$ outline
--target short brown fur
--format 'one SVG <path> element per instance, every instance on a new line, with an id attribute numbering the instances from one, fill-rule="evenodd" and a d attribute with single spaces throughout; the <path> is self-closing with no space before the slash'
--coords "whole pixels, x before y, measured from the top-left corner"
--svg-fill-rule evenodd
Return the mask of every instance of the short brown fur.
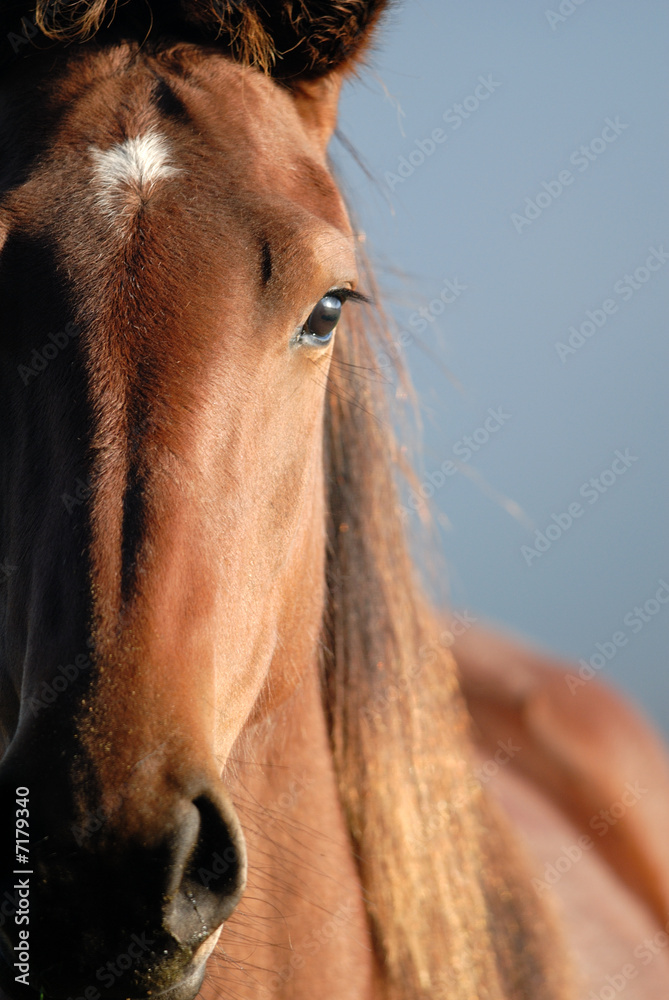
<path id="1" fill-rule="evenodd" d="M 56 500 L 43 544 L 54 565 L 67 565 L 78 590 L 55 632 L 30 637 L 22 607 L 43 611 L 38 589 L 15 595 L 7 616 L 20 661 L 37 642 L 84 642 L 90 627 L 96 678 L 72 704 L 62 732 L 83 762 L 70 790 L 76 815 L 107 797 L 133 773 L 139 750 L 160 747 L 181 781 L 190 758 L 205 759 L 213 782 L 213 759 L 204 734 L 218 722 L 207 684 L 218 675 L 207 644 L 216 610 L 222 608 L 228 648 L 243 648 L 239 663 L 272 660 L 267 677 L 241 676 L 229 698 L 233 718 L 215 751 L 235 785 L 234 753 L 252 753 L 258 733 L 300 696 L 314 712 L 309 696 L 319 676 L 336 783 L 362 890 L 351 870 L 345 878 L 366 904 L 374 951 L 362 989 L 393 1000 L 442 997 L 446 1000 L 566 1000 L 575 995 L 556 920 L 531 887 L 525 861 L 501 814 L 473 776 L 469 718 L 460 695 L 452 652 L 436 640 L 444 627 L 421 593 L 396 509 L 398 453 L 382 385 L 374 377 L 376 350 L 390 344 L 388 329 L 366 306 L 357 320 L 350 312 L 338 329 L 329 375 L 320 361 L 308 370 L 314 386 L 328 387 L 322 426 L 317 387 L 307 389 L 276 359 L 271 364 L 289 380 L 248 399 L 272 418 L 273 394 L 303 398 L 308 460 L 294 427 L 272 427 L 287 456 L 272 503 L 256 514 L 281 559 L 270 566 L 248 512 L 266 487 L 273 452 L 241 403 L 265 355 L 251 342 L 245 355 L 242 334 L 264 242 L 282 248 L 264 279 L 285 312 L 304 273 L 317 300 L 330 278 L 312 277 L 321 260 L 302 230 L 318 223 L 330 242 L 349 247 L 351 235 L 344 208 L 327 171 L 323 147 L 340 78 L 364 49 L 383 4 L 357 2 L 322 5 L 287 3 L 270 15 L 260 3 L 168 4 L 133 41 L 127 36 L 146 6 L 97 2 L 71 5 L 41 2 L 36 9 L 43 40 L 94 42 L 52 51 L 20 66 L 12 99 L 18 124 L 25 107 L 53 128 L 62 146 L 52 168 L 48 144 L 34 151 L 26 135 L 0 206 L 7 221 L 8 245 L 45 225 L 58 244 L 33 250 L 56 274 L 77 274 L 76 315 L 83 347 L 64 380 L 65 393 L 86 389 L 87 401 L 73 417 L 56 382 L 50 418 L 64 421 L 50 441 L 54 499 L 76 472 L 87 470 L 90 495 L 76 516 L 86 563 L 71 549 L 58 550 Z M 170 208 L 170 240 L 164 237 L 162 195 L 138 191 L 128 196 L 113 231 L 95 212 L 95 193 L 75 177 L 87 122 L 96 122 L 96 143 L 105 146 L 160 124 L 198 183 Z M 235 160 L 234 149 L 255 144 L 277 116 L 304 127 L 303 158 L 291 173 L 249 179 L 255 160 Z M 253 617 L 254 593 L 244 594 L 249 549 L 268 580 L 285 579 L 285 593 L 263 592 L 282 639 L 275 648 Z M 200 472 L 223 427 L 236 443 L 220 476 L 238 505 L 220 518 Z M 123 822 L 142 837 L 166 807 L 167 776 L 150 798 L 128 793 Z M 19 672 L 14 665 L 4 680 L 4 726 L 14 768 L 17 742 Z M 202 540 L 215 531 L 233 536 L 225 567 L 240 591 L 221 596 L 220 565 Z M 219 303 L 209 292 L 218 275 L 232 280 L 225 298 L 228 342 L 209 343 Z M 258 133 L 229 104 L 226 136 L 212 94 L 243 93 L 246 113 L 258 116 Z M 153 676 L 142 664 L 169 662 L 175 648 L 201 671 L 195 682 L 181 672 Z M 16 434 L 22 448 L 30 448 L 29 427 L 44 418 L 20 399 Z M 19 493 L 7 517 L 19 550 L 30 546 Z M 171 120 L 154 106 L 156 79 L 164 82 L 184 116 Z M 17 97 L 26 80 L 49 95 L 47 100 Z M 436 804 L 444 804 L 448 820 L 429 834 Z M 177 953 L 155 984 L 167 985 L 182 956 Z M 227 149 L 229 177 L 214 173 L 221 147 Z M 0 28 L 14 22 L 18 6 L 0 7 Z M 378 714 L 369 710 L 391 690 L 403 690 Z M 338 815 L 323 778 L 322 809 Z M 291 502 L 304 498 L 305 518 L 295 521 Z M 226 350 L 238 366 L 232 376 L 219 361 Z M 140 742 L 124 746 L 117 733 L 142 733 Z M 293 207 L 288 214 L 270 200 L 280 194 Z M 303 723 L 319 737 L 318 712 Z M 290 90 L 260 76 L 259 70 L 291 84 Z M 200 228 L 196 247 L 190 234 L 193 218 Z M 217 229 L 218 212 L 225 212 L 226 230 Z M 286 285 L 274 284 L 277 262 Z M 196 137 L 212 134 L 210 149 Z"/>

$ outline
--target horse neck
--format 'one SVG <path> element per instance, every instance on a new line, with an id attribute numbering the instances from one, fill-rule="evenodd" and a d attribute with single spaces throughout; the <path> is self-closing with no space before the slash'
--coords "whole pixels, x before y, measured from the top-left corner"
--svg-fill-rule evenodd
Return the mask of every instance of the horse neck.
<path id="1" fill-rule="evenodd" d="M 224 929 L 216 952 L 211 958 L 203 995 L 206 1000 L 215 998 L 219 979 L 238 997 L 308 998 L 339 995 L 345 982 L 347 1000 L 367 1000 L 379 994 L 378 977 L 360 882 L 339 798 L 315 663 L 293 696 L 277 710 L 270 721 L 245 734 L 234 749 L 224 777 L 243 824 L 248 845 L 250 866 L 248 887 L 239 908 Z"/>

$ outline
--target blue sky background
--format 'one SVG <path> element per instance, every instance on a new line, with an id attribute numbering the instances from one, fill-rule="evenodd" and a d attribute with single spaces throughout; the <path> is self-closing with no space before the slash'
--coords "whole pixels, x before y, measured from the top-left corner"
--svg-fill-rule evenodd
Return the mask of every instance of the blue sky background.
<path id="1" fill-rule="evenodd" d="M 618 635 L 619 646 L 597 673 L 631 692 L 669 735 L 668 604 L 652 603 L 663 579 L 669 586 L 669 532 L 665 521 L 669 467 L 667 390 L 669 290 L 669 129 L 667 125 L 669 6 L 660 0 L 585 0 L 581 3 L 406 0 L 391 16 L 362 80 L 345 87 L 340 126 L 375 179 L 371 182 L 336 142 L 332 151 L 369 244 L 421 402 L 425 439 L 418 470 L 442 537 L 452 602 L 571 657 L 589 659 Z M 583 511 L 565 531 L 553 526 L 546 551 L 533 556 L 528 547 L 576 502 Z M 588 309 L 594 317 L 570 354 L 555 347 L 588 320 Z M 501 427 L 485 432 L 489 409 L 502 412 Z M 420 497 L 407 497 L 408 517 L 418 518 Z M 481 445 L 465 463 L 467 435 Z M 618 451 L 629 457 L 610 472 Z M 603 493 L 586 487 L 594 477 Z"/>

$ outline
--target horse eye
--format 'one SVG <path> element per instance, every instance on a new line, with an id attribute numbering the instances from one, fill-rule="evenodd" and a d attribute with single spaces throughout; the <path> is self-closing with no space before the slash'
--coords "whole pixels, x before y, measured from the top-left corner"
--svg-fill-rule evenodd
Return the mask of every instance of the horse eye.
<path id="1" fill-rule="evenodd" d="M 328 294 L 319 301 L 307 320 L 303 328 L 303 335 L 310 337 L 319 344 L 327 344 L 331 339 L 335 328 L 341 316 L 342 308 L 342 301 L 336 294 Z"/>

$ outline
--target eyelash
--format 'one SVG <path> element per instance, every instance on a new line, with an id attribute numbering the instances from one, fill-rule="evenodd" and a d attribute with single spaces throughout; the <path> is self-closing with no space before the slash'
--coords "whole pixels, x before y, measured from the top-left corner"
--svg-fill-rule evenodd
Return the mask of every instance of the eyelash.
<path id="1" fill-rule="evenodd" d="M 361 292 L 351 289 L 343 288 L 345 289 L 332 289 L 325 294 L 332 295 L 340 299 L 342 303 L 349 301 L 359 302 L 370 305 L 373 304 L 372 299 L 368 296 Z"/>

